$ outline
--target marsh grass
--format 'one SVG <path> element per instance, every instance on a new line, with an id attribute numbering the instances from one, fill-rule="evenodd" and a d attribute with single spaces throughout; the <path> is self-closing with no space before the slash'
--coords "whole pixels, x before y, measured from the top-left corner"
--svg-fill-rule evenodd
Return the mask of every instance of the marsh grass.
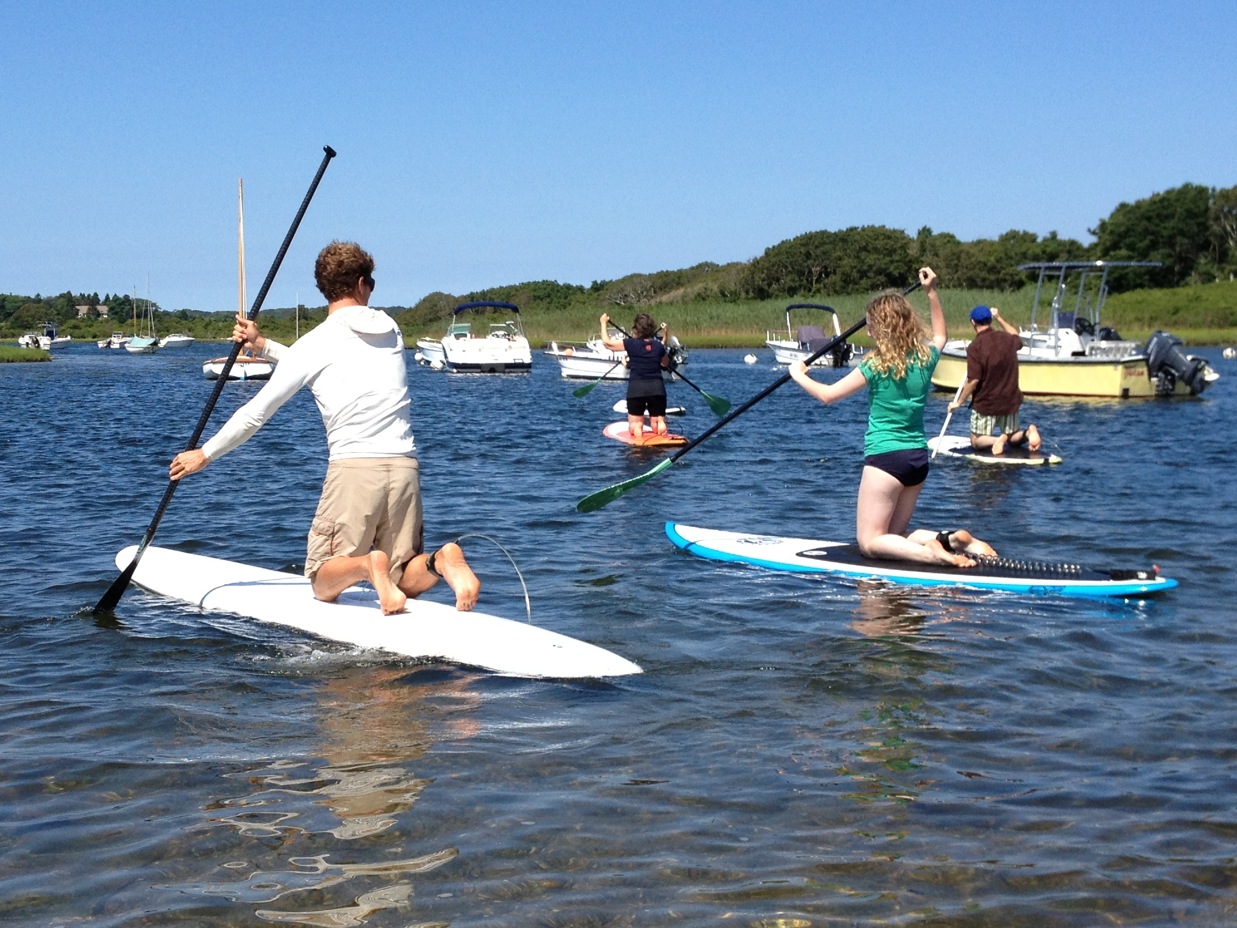
<path id="1" fill-rule="evenodd" d="M 668 325 L 687 347 L 755 348 L 763 346 L 766 337 L 786 337 L 785 307 L 793 302 L 816 302 L 834 307 L 843 331 L 861 318 L 871 294 L 739 302 L 707 301 L 663 304 L 650 307 L 612 307 L 607 310 L 614 321 L 628 330 L 636 313 L 644 309 Z M 1155 330 L 1168 330 L 1188 345 L 1222 345 L 1237 342 L 1237 281 L 1168 290 L 1144 290 L 1111 295 L 1104 305 L 1103 321 L 1128 340 L 1143 341 Z M 977 304 L 996 306 L 1013 325 L 1029 326 L 1036 288 L 1028 286 L 1016 291 L 978 290 L 943 290 L 941 295 L 950 337 L 970 337 L 969 312 Z M 533 345 L 545 348 L 550 342 L 581 343 L 597 334 L 599 312 L 594 307 L 578 307 L 526 313 L 523 324 Z M 792 315 L 792 325 L 813 324 L 829 326 L 823 314 L 799 311 Z M 1041 294 L 1039 327 L 1047 327 L 1052 293 Z M 913 304 L 927 316 L 927 301 L 921 292 L 911 295 Z M 862 346 L 871 343 L 862 332 L 853 339 Z"/>
<path id="2" fill-rule="evenodd" d="M 0 363 L 17 362 L 36 362 L 52 360 L 51 352 L 36 348 L 22 348 L 14 344 L 0 345 Z"/>

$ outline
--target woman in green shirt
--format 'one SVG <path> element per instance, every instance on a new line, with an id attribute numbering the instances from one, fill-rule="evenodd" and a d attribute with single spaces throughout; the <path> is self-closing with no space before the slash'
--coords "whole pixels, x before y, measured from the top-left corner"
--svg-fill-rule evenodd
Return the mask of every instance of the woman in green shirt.
<path id="1" fill-rule="evenodd" d="M 790 365 L 789 374 L 800 386 L 823 403 L 830 404 L 867 388 L 869 392 L 869 420 L 864 442 L 865 460 L 858 496 L 856 518 L 858 545 L 867 557 L 971 567 L 976 564 L 969 555 L 996 556 L 992 548 L 963 529 L 936 533 L 926 529 L 908 530 L 929 466 L 923 407 L 932 388 L 931 375 L 948 335 L 934 271 L 926 267 L 919 269 L 919 280 L 928 296 L 931 320 L 930 332 L 904 295 L 895 291 L 882 292 L 866 306 L 867 332 L 876 344 L 857 368 L 833 384 L 815 381 L 802 361 Z"/>

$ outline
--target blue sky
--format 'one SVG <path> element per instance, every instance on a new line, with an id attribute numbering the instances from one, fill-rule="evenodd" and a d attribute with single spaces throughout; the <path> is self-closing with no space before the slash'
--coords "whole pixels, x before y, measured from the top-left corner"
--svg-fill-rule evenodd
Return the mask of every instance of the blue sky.
<path id="1" fill-rule="evenodd" d="M 236 185 L 243 177 L 249 297 L 255 296 L 322 157 L 324 144 L 338 150 L 264 305 L 321 304 L 312 281 L 312 258 L 332 238 L 359 240 L 377 259 L 375 303 L 411 305 L 433 290 L 455 293 L 542 278 L 580 284 L 642 272 L 751 259 L 770 245 L 808 231 L 872 224 L 952 232 L 965 240 L 994 237 L 1012 228 L 1081 239 L 1117 205 L 1189 182 L 1215 187 L 1237 186 L 1237 5 L 1230 0 L 1152 2 L 728 2 L 591 0 L 483 2 L 77 2 L 8 0 L 0 72 L 4 137 L 0 149 L 0 293 L 129 292 L 152 296 L 164 309 L 230 310 L 236 307 Z"/>

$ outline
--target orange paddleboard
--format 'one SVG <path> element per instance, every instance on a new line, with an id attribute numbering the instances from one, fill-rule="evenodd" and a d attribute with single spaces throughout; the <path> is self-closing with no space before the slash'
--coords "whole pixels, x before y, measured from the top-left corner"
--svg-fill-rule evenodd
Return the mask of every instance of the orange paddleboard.
<path id="1" fill-rule="evenodd" d="M 639 442 L 635 441 L 629 430 L 627 420 L 612 422 L 603 429 L 603 435 L 608 437 L 633 446 L 645 448 L 668 448 L 681 446 L 690 442 L 686 436 L 679 434 L 673 434 L 657 435 L 647 430 L 643 433 L 643 440 Z"/>

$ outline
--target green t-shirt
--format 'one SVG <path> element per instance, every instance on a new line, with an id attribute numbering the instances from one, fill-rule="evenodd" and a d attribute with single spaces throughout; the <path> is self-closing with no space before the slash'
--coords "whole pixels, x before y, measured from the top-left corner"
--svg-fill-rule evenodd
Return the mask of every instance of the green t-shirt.
<path id="1" fill-rule="evenodd" d="M 869 420 L 864 443 L 865 457 L 893 451 L 927 447 L 924 423 L 924 409 L 927 396 L 932 391 L 931 376 L 940 356 L 940 350 L 932 344 L 930 359 L 925 363 L 914 360 L 908 365 L 905 378 L 895 379 L 888 374 L 875 372 L 866 360 L 860 364 L 869 389 Z"/>

